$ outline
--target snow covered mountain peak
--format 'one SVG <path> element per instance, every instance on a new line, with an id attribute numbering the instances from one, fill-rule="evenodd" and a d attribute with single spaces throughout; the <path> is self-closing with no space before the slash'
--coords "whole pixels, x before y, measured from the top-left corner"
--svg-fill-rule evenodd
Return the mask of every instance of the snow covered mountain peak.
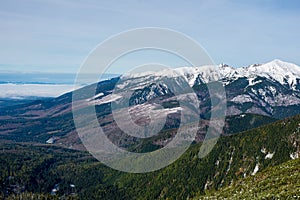
<path id="1" fill-rule="evenodd" d="M 233 81 L 244 77 L 248 79 L 250 84 L 254 84 L 253 80 L 257 77 L 264 77 L 273 81 L 276 81 L 293 89 L 297 89 L 298 84 L 300 88 L 300 67 L 294 64 L 275 59 L 275 60 L 269 62 L 264 64 L 256 64 L 245 67 L 238 68 L 234 68 L 230 66 L 225 64 L 215 65 L 210 65 L 195 67 L 184 67 L 173 69 L 165 69 L 160 71 L 150 72 L 146 72 L 134 74 L 129 74 L 122 77 L 128 80 L 131 79 L 139 79 L 141 83 L 146 84 L 147 80 L 158 80 L 162 77 L 176 77 L 181 76 L 185 78 L 191 86 L 198 84 L 202 82 L 206 83 L 219 80 L 223 82 L 225 86 L 226 85 Z"/>
<path id="2" fill-rule="evenodd" d="M 243 67 L 246 71 L 253 72 L 262 72 L 267 73 L 274 72 L 281 73 L 285 72 L 285 73 L 289 72 L 294 74 L 300 76 L 300 67 L 294 64 L 282 61 L 278 59 L 276 59 L 274 60 L 264 64 L 257 64 L 251 65 L 247 67 Z"/>
<path id="3" fill-rule="evenodd" d="M 291 73 L 296 76 L 300 77 L 300 67 L 294 64 L 286 62 L 276 59 L 272 61 L 263 65 L 266 67 L 273 68 L 273 70 L 276 69 L 274 70 L 279 70 Z"/>
<path id="4" fill-rule="evenodd" d="M 251 65 L 247 67 L 237 68 L 237 72 L 241 75 L 245 77 L 253 77 L 260 76 L 277 81 L 283 85 L 287 84 L 294 89 L 297 83 L 297 79 L 300 79 L 300 67 L 294 64 L 281 61 L 281 60 L 276 59 L 265 64 L 261 64 Z"/>

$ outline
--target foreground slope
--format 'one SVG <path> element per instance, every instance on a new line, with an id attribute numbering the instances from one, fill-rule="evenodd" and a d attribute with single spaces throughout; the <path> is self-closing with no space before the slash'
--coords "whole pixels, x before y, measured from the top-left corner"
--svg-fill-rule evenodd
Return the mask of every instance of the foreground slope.
<path id="1" fill-rule="evenodd" d="M 60 184 L 60 191 L 56 194 L 60 197 L 70 193 L 69 184 L 76 184 L 76 193 L 80 199 L 183 199 L 194 197 L 220 189 L 245 178 L 252 177 L 270 167 L 279 165 L 292 159 L 299 157 L 300 151 L 300 116 L 295 116 L 275 123 L 229 136 L 221 136 L 214 148 L 207 157 L 200 159 L 198 155 L 201 143 L 195 144 L 179 159 L 169 166 L 158 171 L 144 174 L 133 174 L 116 171 L 109 168 L 91 158 L 86 152 L 67 150 L 51 145 L 38 146 L 30 144 L 1 144 L 0 158 L 1 162 L 0 168 L 1 182 L 0 186 L 2 195 L 4 196 L 8 187 L 13 194 L 13 188 L 17 185 L 26 192 L 49 194 L 56 184 Z M 146 151 L 142 147 L 141 151 Z M 270 185 L 270 190 L 274 186 Z"/>
<path id="2" fill-rule="evenodd" d="M 239 180 L 227 187 L 223 188 L 218 191 L 210 191 L 207 195 L 194 198 L 196 199 L 300 199 L 300 159 L 295 159 L 276 166 L 268 168 L 258 173 L 254 176 Z"/>
<path id="3" fill-rule="evenodd" d="M 266 169 L 259 173 L 254 176 L 244 179 L 239 180 L 227 187 L 221 189 L 217 191 L 210 191 L 204 196 L 199 196 L 194 198 L 194 200 L 225 199 L 300 199 L 300 159 L 295 160 L 291 160 L 277 166 L 271 167 Z M 58 196 L 52 196 L 49 194 L 24 193 L 19 195 L 12 195 L 8 198 L 9 200 L 22 199 L 26 200 L 33 199 L 59 199 Z M 66 199 L 79 199 L 78 195 L 74 196 L 66 196 Z"/>

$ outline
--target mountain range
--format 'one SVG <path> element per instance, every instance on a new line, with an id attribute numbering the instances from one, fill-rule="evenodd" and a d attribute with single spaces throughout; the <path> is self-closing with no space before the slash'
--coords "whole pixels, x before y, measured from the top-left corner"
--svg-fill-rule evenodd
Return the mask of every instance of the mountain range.
<path id="1" fill-rule="evenodd" d="M 229 119 L 234 120 L 242 118 L 246 115 L 261 115 L 260 122 L 248 119 L 247 125 L 236 130 L 240 131 L 256 127 L 264 122 L 268 123 L 274 121 L 264 119 L 280 119 L 300 113 L 300 67 L 296 65 L 277 60 L 264 64 L 257 64 L 241 68 L 234 68 L 223 64 L 216 66 L 188 67 L 178 68 L 174 70 L 164 70 L 157 72 L 146 72 L 138 74 L 127 74 L 87 86 L 75 91 L 75 93 L 80 94 L 77 102 L 80 108 L 95 106 L 99 123 L 109 138 L 119 145 L 126 148 L 142 143 L 140 139 L 124 134 L 116 124 L 112 116 L 111 103 L 116 103 L 127 98 L 129 102 L 131 116 L 139 123 L 145 123 L 149 120 L 146 112 L 151 111 L 153 115 L 159 119 L 167 117 L 166 123 L 163 130 L 171 130 L 179 127 L 181 110 L 179 100 L 189 101 L 187 95 L 176 96 L 171 90 L 183 84 L 187 84 L 193 89 L 199 100 L 200 117 L 205 125 L 210 118 L 212 106 L 211 101 L 212 97 L 216 98 L 218 102 L 226 103 L 226 122 L 223 134 L 232 133 L 230 130 L 236 129 Z M 56 143 L 70 148 L 83 149 L 75 129 L 72 112 L 72 102 L 73 94 L 72 92 L 53 99 L 35 101 L 27 104 L 4 108 L 0 111 L 0 124 L 1 138 L 16 141 L 31 141 L 44 143 L 50 139 Z M 210 94 L 208 85 L 217 81 L 223 85 L 226 97 Z M 196 141 L 204 140 L 205 129 L 198 131 Z M 166 145 L 158 137 L 156 142 L 152 141 L 154 148 Z"/>
<path id="2" fill-rule="evenodd" d="M 276 117 L 277 118 L 286 117 L 281 115 L 281 111 L 283 108 L 300 104 L 300 67 L 296 65 L 278 60 L 274 60 L 265 64 L 256 64 L 246 67 L 234 68 L 224 64 L 216 66 L 187 67 L 179 68 L 172 70 L 165 70 L 158 72 L 146 72 L 141 74 L 137 74 L 121 77 L 123 84 L 116 87 L 125 87 L 128 89 L 134 88 L 134 90 L 145 90 L 148 85 L 165 77 L 182 77 L 187 81 L 190 86 L 195 88 L 200 85 L 210 83 L 214 81 L 220 81 L 225 88 L 228 104 L 227 111 L 227 115 L 234 115 L 242 113 L 253 113 Z M 150 91 L 144 95 L 144 100 L 140 102 L 142 103 L 158 96 L 165 94 L 167 90 L 166 86 L 152 86 Z M 125 84 L 130 83 L 130 87 Z M 286 115 L 289 115 L 287 111 Z"/>

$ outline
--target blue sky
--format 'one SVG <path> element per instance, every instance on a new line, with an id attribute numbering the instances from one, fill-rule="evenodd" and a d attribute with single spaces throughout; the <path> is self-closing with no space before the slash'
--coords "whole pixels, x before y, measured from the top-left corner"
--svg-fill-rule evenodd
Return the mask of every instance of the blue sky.
<path id="1" fill-rule="evenodd" d="M 17 71 L 66 72 L 75 73 L 90 51 L 102 41 L 115 34 L 129 29 L 145 27 L 160 27 L 173 29 L 192 37 L 204 47 L 215 63 L 226 63 L 234 67 L 245 66 L 255 63 L 263 63 L 277 58 L 300 65 L 300 1 L 295 0 L 285 1 L 258 0 L 246 1 L 229 0 L 167 1 L 156 0 L 150 1 L 143 0 L 101 1 L 81 0 L 77 1 L 69 0 L 29 0 L 25 1 L 19 0 L 2 0 L 0 4 L 0 70 Z M 130 56 L 125 60 L 119 63 L 119 67 L 111 71 L 115 73 L 123 73 L 138 60 L 142 62 L 155 59 L 155 55 L 145 53 L 134 56 Z M 169 65 L 179 66 L 185 64 L 168 56 L 164 56 L 165 61 L 169 59 Z M 161 55 L 156 58 L 161 59 Z"/>

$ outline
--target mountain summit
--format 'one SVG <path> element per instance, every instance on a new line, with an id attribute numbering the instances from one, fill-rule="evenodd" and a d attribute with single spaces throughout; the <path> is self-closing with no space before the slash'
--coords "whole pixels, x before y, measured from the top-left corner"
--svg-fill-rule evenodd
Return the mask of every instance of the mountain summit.
<path id="1" fill-rule="evenodd" d="M 296 86 L 299 82 L 300 74 L 300 67 L 294 64 L 281 61 L 281 60 L 276 59 L 272 61 L 264 64 L 258 65 L 252 65 L 247 67 L 239 68 L 237 70 L 240 74 L 246 77 L 251 77 L 260 76 L 277 81 L 282 84 L 286 84 L 296 90 Z"/>
<path id="2" fill-rule="evenodd" d="M 197 71 L 201 71 L 201 76 L 202 80 L 206 83 L 210 82 L 212 76 L 215 77 L 214 73 L 215 75 L 218 71 L 219 76 L 219 80 L 223 80 L 225 86 L 227 83 L 243 77 L 247 78 L 250 84 L 254 84 L 253 80 L 258 77 L 264 77 L 273 81 L 294 89 L 299 89 L 299 85 L 300 75 L 300 67 L 292 63 L 285 62 L 277 59 L 274 60 L 264 64 L 254 64 L 246 67 L 234 68 L 227 65 L 223 64 L 216 66 L 211 66 L 197 67 Z M 192 68 L 190 72 L 195 72 Z M 175 70 L 181 71 L 181 69 L 177 69 Z M 206 69 L 210 68 L 210 70 Z"/>
<path id="3" fill-rule="evenodd" d="M 253 80 L 257 77 L 264 77 L 273 81 L 279 82 L 280 84 L 285 85 L 294 89 L 298 89 L 297 86 L 299 84 L 300 76 L 300 67 L 294 64 L 275 59 L 275 60 L 269 62 L 264 64 L 255 64 L 245 67 L 235 68 L 225 64 L 215 65 L 210 65 L 195 67 L 183 67 L 172 69 L 166 69 L 161 71 L 155 72 L 150 71 L 141 73 L 131 74 L 127 74 L 122 77 L 124 79 L 138 79 L 150 77 L 157 77 L 153 80 L 163 77 L 170 77 L 183 76 L 188 82 L 192 87 L 200 82 L 208 83 L 212 81 L 220 80 L 224 82 L 225 85 L 239 78 L 246 77 L 249 81 L 250 84 L 253 84 Z"/>

